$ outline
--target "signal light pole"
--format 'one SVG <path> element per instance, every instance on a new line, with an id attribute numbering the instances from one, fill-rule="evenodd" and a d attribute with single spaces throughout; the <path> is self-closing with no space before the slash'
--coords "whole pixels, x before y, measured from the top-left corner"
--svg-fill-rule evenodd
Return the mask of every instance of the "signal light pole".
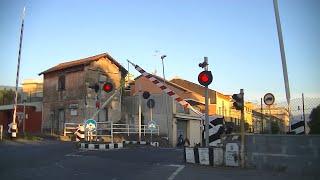
<path id="1" fill-rule="evenodd" d="M 242 169 L 244 166 L 244 140 L 245 142 L 244 133 L 245 129 L 244 128 L 244 105 L 244 90 L 242 89 L 240 89 L 240 93 L 238 94 L 233 94 L 232 98 L 236 101 L 233 104 L 233 105 L 236 109 L 241 111 L 241 121 L 240 125 L 241 131 L 241 163 Z"/>
<path id="2" fill-rule="evenodd" d="M 204 57 L 204 62 L 199 64 L 199 67 L 204 68 L 204 72 L 203 70 L 198 76 L 198 80 L 201 85 L 205 86 L 205 146 L 208 147 L 209 147 L 209 126 L 208 103 L 208 85 L 211 84 L 212 80 L 212 76 L 211 71 L 208 71 L 208 57 Z"/>

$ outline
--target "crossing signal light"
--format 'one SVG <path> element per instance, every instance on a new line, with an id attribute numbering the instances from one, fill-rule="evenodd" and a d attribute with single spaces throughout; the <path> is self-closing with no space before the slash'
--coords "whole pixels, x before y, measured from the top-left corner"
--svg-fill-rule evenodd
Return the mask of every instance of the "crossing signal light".
<path id="1" fill-rule="evenodd" d="M 95 85 L 89 86 L 89 88 L 94 89 L 96 93 L 99 91 L 100 87 L 97 83 L 93 84 Z"/>
<path id="2" fill-rule="evenodd" d="M 144 91 L 143 93 L 143 97 L 144 99 L 148 99 L 150 97 L 150 93 L 148 91 Z"/>
<path id="3" fill-rule="evenodd" d="M 111 92 L 113 90 L 113 86 L 110 82 L 106 82 L 103 86 L 103 90 L 106 92 Z"/>
<path id="4" fill-rule="evenodd" d="M 206 86 L 210 85 L 213 79 L 211 71 L 202 71 L 198 76 L 198 81 L 201 85 Z"/>
<path id="5" fill-rule="evenodd" d="M 236 109 L 237 110 L 243 110 L 244 108 L 244 102 L 243 95 L 241 94 L 233 94 L 232 97 L 235 101 L 233 104 L 233 105 Z"/>

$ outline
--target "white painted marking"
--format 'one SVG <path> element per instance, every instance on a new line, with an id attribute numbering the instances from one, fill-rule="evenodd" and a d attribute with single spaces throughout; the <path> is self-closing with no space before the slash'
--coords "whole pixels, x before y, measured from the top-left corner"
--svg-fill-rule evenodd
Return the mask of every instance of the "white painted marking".
<path id="1" fill-rule="evenodd" d="M 81 152 L 85 152 L 89 150 L 86 149 L 82 149 L 77 151 L 64 155 L 67 156 L 80 157 L 83 155 L 79 155 L 76 153 Z"/>
<path id="2" fill-rule="evenodd" d="M 58 166 L 59 168 L 63 168 L 65 167 L 61 164 L 57 162 L 56 161 L 56 166 Z"/>
<path id="3" fill-rule="evenodd" d="M 185 166 L 183 165 L 168 165 L 171 166 L 175 167 L 179 166 L 179 167 L 168 179 L 168 180 L 172 180 L 182 171 Z"/>
<path id="4" fill-rule="evenodd" d="M 64 156 L 71 157 L 83 157 L 83 155 L 72 154 L 68 154 Z"/>

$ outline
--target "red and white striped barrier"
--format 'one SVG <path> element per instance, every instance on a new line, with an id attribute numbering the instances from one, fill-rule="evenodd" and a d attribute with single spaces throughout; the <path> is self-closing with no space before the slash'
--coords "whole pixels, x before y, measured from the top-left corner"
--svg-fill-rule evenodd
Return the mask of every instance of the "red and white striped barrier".
<path id="1" fill-rule="evenodd" d="M 201 116 L 203 116 L 203 114 L 197 110 L 192 107 L 189 103 L 185 101 L 178 95 L 173 91 L 171 90 L 167 87 L 161 82 L 159 81 L 151 74 L 142 69 L 140 66 L 136 65 L 128 60 L 127 61 L 132 64 L 133 67 L 145 77 L 152 82 L 157 86 L 163 91 L 171 97 L 176 101 L 186 108 L 188 108 L 192 110 L 197 114 Z"/>

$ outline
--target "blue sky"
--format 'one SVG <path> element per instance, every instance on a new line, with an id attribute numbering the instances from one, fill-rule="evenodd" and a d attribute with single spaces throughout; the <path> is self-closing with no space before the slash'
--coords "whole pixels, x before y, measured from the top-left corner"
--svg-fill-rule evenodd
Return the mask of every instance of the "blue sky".
<path id="1" fill-rule="evenodd" d="M 273 93 L 278 101 L 285 101 L 285 94 L 280 53 L 273 4 L 273 0 L 233 0 L 181 1 L 164 0 L 150 1 L 146 0 L 128 1 L 95 0 L 87 1 L 82 0 L 26 1 L 18 1 L 0 0 L 0 58 L 2 66 L 0 68 L 0 85 L 15 85 L 16 66 L 17 62 L 22 9 L 26 6 L 25 24 L 21 58 L 20 83 L 25 79 L 40 78 L 37 74 L 60 63 L 107 52 L 126 68 L 128 59 L 150 72 L 157 70 L 158 75 L 162 76 L 162 68 L 160 55 L 166 54 L 165 63 L 165 71 L 167 80 L 177 76 L 196 83 L 198 74 L 202 71 L 198 66 L 206 55 L 209 59 L 209 67 L 215 78 L 209 87 L 225 94 L 238 93 L 241 87 L 245 90 L 245 99 L 256 102 L 268 92 Z M 320 49 L 320 0 L 278 0 L 281 21 L 288 69 L 291 94 L 292 99 L 300 97 L 303 92 L 306 97 L 320 97 L 319 71 Z M 131 66 L 129 72 L 138 75 Z M 155 56 L 155 50 L 161 51 Z"/>

